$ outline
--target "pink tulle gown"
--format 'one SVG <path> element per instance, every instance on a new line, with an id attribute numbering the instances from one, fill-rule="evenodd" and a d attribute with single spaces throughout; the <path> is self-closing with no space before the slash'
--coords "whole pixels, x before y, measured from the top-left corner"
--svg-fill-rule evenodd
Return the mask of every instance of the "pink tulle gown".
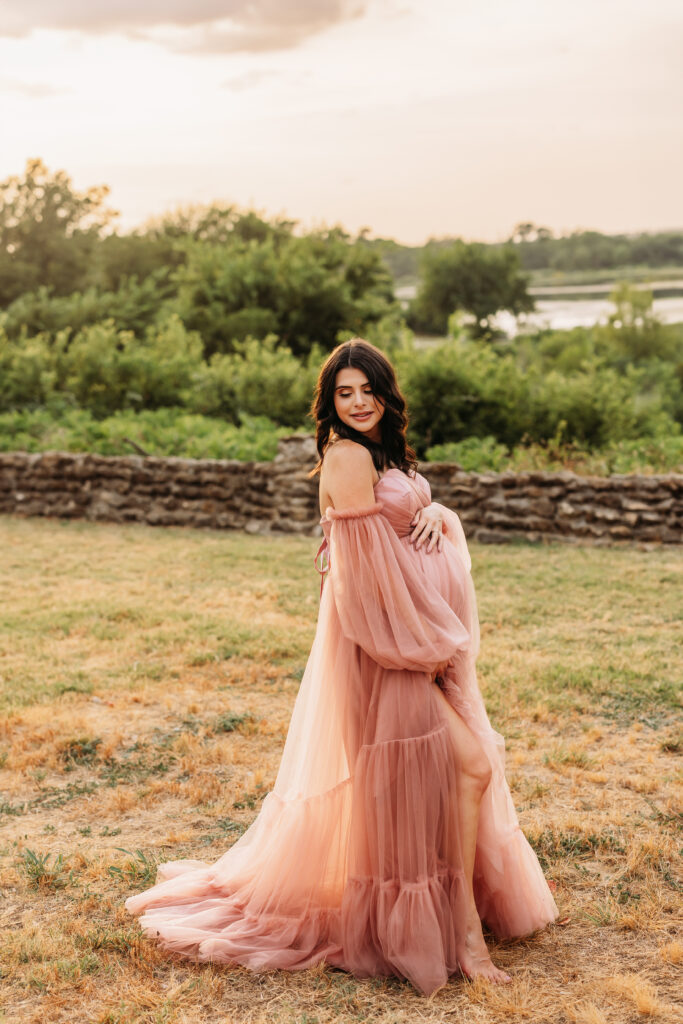
<path id="1" fill-rule="evenodd" d="M 458 822 L 458 751 L 441 691 L 433 681 L 435 666 L 449 660 L 441 690 L 481 744 L 493 771 L 481 804 L 473 882 L 479 916 L 497 937 L 523 936 L 555 920 L 558 912 L 536 856 L 521 831 L 504 775 L 504 739 L 489 723 L 476 678 L 478 622 L 466 540 L 457 514 L 445 508 L 443 551 L 416 549 L 409 541 L 414 512 L 431 501 L 428 481 L 390 468 L 375 486 L 375 506 L 341 513 L 329 507 L 321 520 L 326 540 L 321 551 L 325 574 L 315 638 L 297 697 L 276 782 L 249 830 L 213 865 L 191 859 L 161 864 L 155 886 L 126 900 L 126 908 L 139 918 L 144 932 L 164 947 L 196 960 L 245 965 L 254 970 L 307 968 L 323 960 L 358 977 L 393 975 L 407 979 L 423 994 L 433 993 L 458 969 L 456 947 L 463 938 L 466 901 Z"/>

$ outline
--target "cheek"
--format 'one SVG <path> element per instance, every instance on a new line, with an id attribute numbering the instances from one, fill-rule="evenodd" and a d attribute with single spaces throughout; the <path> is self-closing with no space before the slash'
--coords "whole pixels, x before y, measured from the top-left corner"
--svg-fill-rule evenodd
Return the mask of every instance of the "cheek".
<path id="1" fill-rule="evenodd" d="M 335 409 L 337 414 L 339 418 L 343 418 L 346 413 L 346 406 L 349 403 L 342 398 L 335 396 L 334 403 Z"/>

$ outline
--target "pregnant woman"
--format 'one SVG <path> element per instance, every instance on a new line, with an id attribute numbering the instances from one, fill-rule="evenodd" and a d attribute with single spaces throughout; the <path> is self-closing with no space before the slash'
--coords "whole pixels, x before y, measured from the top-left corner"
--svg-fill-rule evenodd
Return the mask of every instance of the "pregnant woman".
<path id="1" fill-rule="evenodd" d="M 557 909 L 537 859 L 520 828 L 504 774 L 504 739 L 489 723 L 476 678 L 478 623 L 467 544 L 456 513 L 430 500 L 430 490 L 407 443 L 405 405 L 388 359 L 370 343 L 357 338 L 335 348 L 320 372 L 313 409 L 317 425 L 323 541 L 316 560 L 323 582 L 316 634 L 295 705 L 277 778 L 254 823 L 215 864 L 189 860 L 161 864 L 156 886 L 127 900 L 126 907 L 164 948 L 196 960 L 245 965 L 254 970 L 307 968 L 323 960 L 358 977 L 397 975 L 427 995 L 442 987 L 454 972 L 503 984 L 511 978 L 491 963 L 482 932 L 482 920 L 498 938 L 526 935 L 556 919 Z"/>

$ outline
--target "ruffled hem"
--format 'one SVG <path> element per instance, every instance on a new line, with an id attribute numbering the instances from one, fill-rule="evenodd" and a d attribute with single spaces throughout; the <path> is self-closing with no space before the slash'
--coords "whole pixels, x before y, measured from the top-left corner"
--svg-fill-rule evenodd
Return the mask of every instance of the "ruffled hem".
<path id="1" fill-rule="evenodd" d="M 288 917 L 281 914 L 263 913 L 254 915 L 238 897 L 222 896 L 208 898 L 182 908 L 176 906 L 151 908 L 139 918 L 144 935 L 157 941 L 161 948 L 196 962 L 207 962 L 244 966 L 254 971 L 278 969 L 303 970 L 323 961 L 333 962 L 341 956 L 340 933 L 340 912 L 338 908 L 311 909 L 302 915 Z"/>
<path id="2" fill-rule="evenodd" d="M 141 915 L 139 922 L 145 936 L 156 941 L 161 948 L 192 961 L 244 966 L 255 971 L 278 969 L 300 970 L 324 961 L 357 977 L 394 976 L 408 980 L 421 994 L 428 995 L 442 987 L 457 969 L 458 922 L 464 921 L 465 880 L 462 874 L 444 865 L 434 875 L 409 882 L 354 877 L 347 881 L 341 908 L 320 908 L 295 916 L 267 913 L 255 914 L 235 896 L 212 893 L 208 883 L 206 897 L 182 906 L 155 906 Z"/>
<path id="3" fill-rule="evenodd" d="M 463 874 L 443 865 L 432 875 L 412 882 L 380 881 L 370 878 L 351 878 L 347 883 L 342 910 L 342 930 L 343 958 L 337 964 L 357 977 L 386 976 L 394 975 L 407 980 L 424 995 L 429 995 L 447 983 L 449 975 L 457 970 L 456 944 L 465 936 L 458 936 L 458 923 L 464 921 L 465 881 Z"/>
<path id="4" fill-rule="evenodd" d="M 495 844 L 484 842 L 478 843 L 473 882 L 478 913 L 497 939 L 517 938 L 526 936 L 556 921 L 559 912 L 536 855 L 519 825 L 514 825 L 507 842 L 498 834 Z"/>

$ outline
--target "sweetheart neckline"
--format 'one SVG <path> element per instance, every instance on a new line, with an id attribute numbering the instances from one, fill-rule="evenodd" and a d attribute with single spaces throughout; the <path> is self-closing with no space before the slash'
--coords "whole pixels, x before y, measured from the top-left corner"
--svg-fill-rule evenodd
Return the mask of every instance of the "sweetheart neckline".
<path id="1" fill-rule="evenodd" d="M 398 467 L 389 467 L 373 486 L 373 490 L 377 486 L 386 475 L 391 472 L 399 472 L 403 476 L 412 481 L 414 479 Z M 422 475 L 418 472 L 416 476 L 422 477 Z"/>
<path id="2" fill-rule="evenodd" d="M 378 486 L 382 479 L 390 472 L 394 471 L 403 472 L 397 467 L 390 467 L 387 469 L 373 486 L 373 490 Z"/>

